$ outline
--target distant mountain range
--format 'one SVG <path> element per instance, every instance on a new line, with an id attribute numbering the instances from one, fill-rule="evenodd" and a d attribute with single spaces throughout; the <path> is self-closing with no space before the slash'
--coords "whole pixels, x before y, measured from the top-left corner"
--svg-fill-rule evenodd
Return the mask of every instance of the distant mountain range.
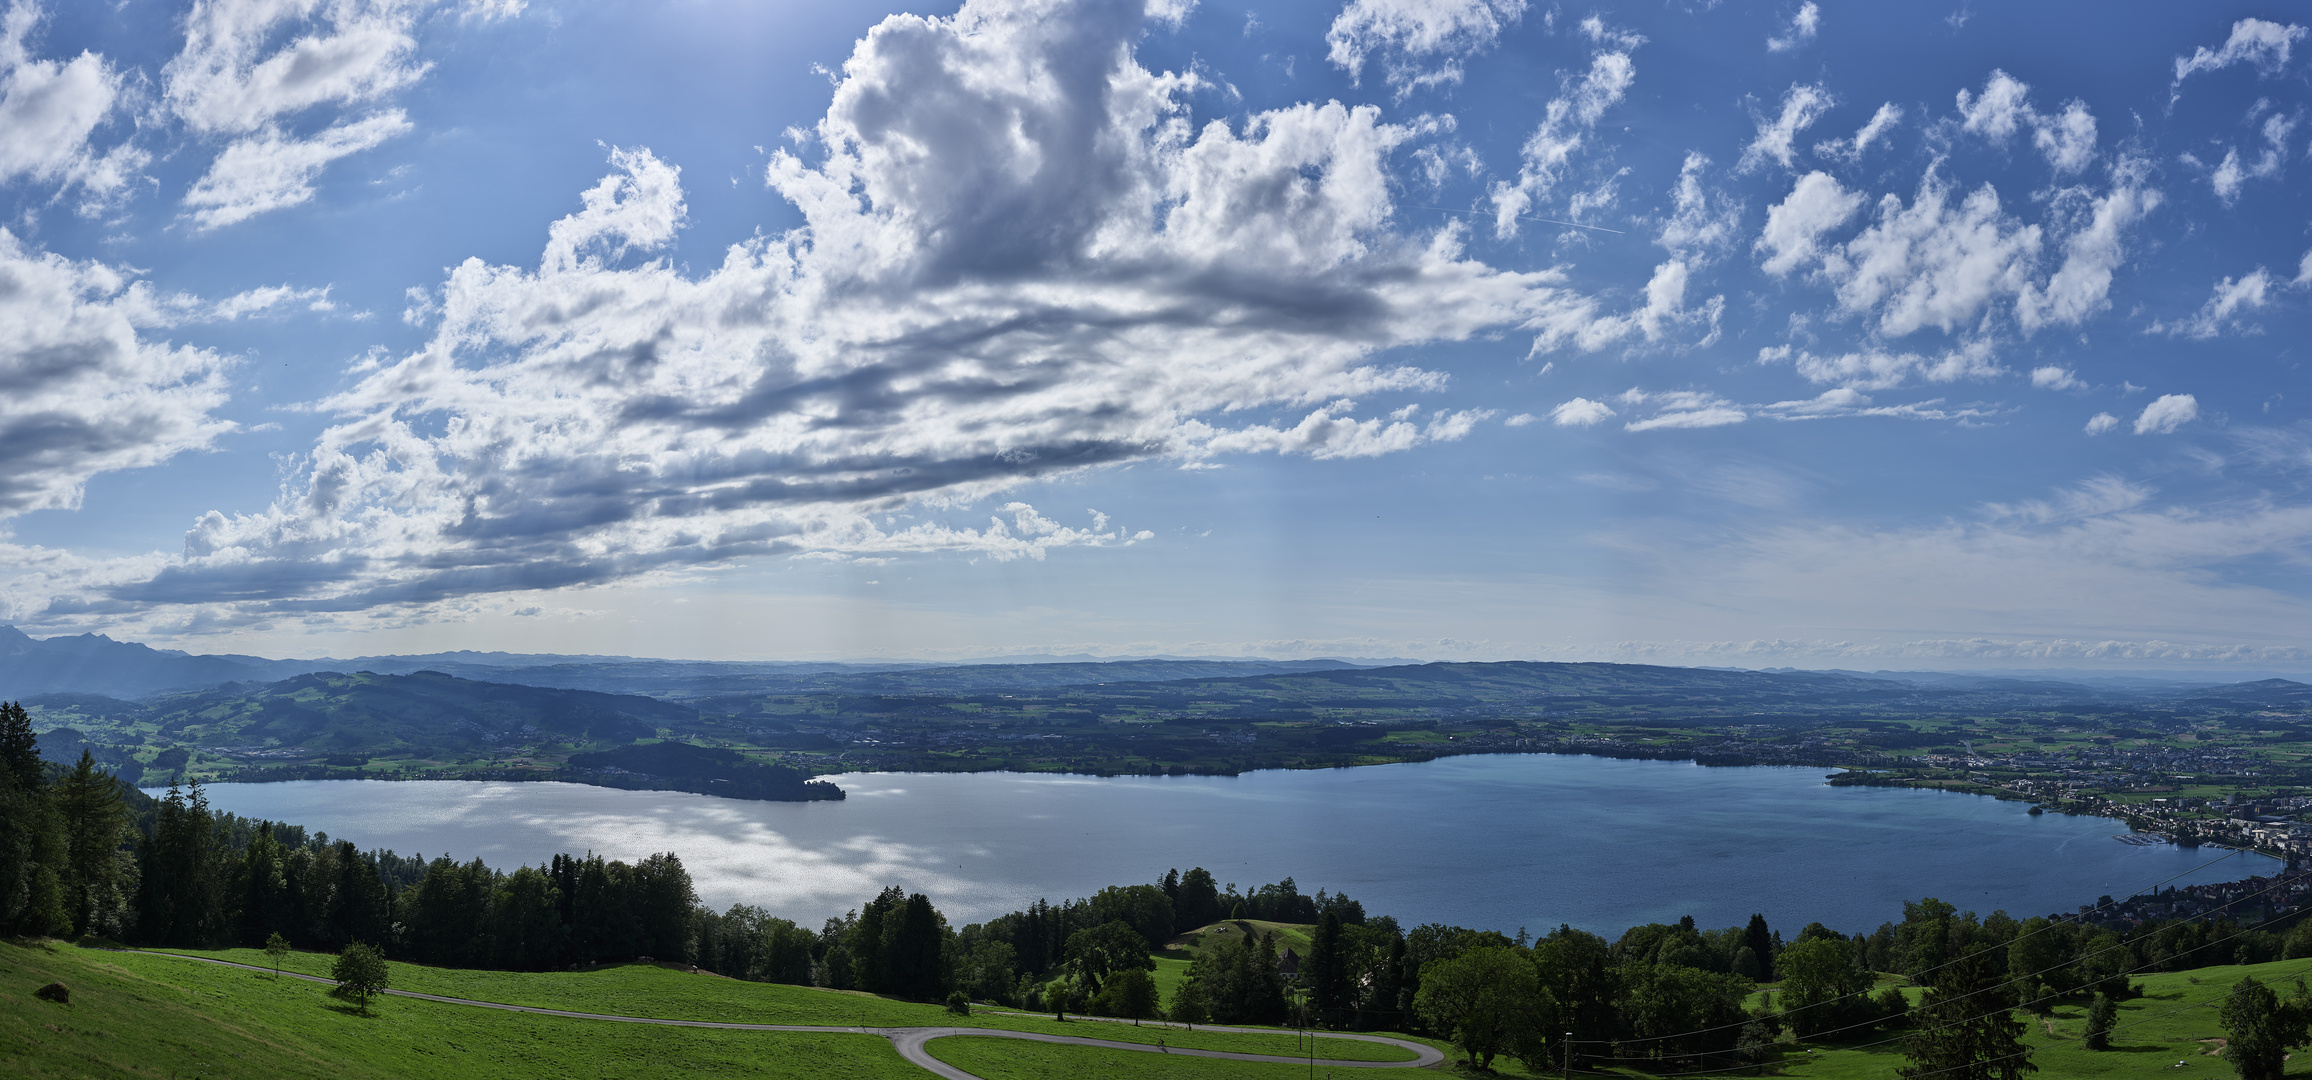
<path id="1" fill-rule="evenodd" d="M 0 626 L 0 699 L 85 693 L 129 700 L 240 684 L 265 684 L 321 672 L 403 675 L 431 671 L 475 681 L 685 701 L 767 694 L 927 695 L 1022 691 L 1118 684 L 1256 679 L 1325 673 L 1342 689 L 1368 695 L 1388 681 L 1480 683 L 1519 671 L 1518 682 L 1545 668 L 1555 673 L 1542 681 L 1596 692 L 1610 681 L 1618 692 L 1761 692 L 1803 696 L 1900 693 L 1921 690 L 2042 698 L 2172 697 L 2196 693 L 2236 696 L 2257 685 L 2171 672 L 2119 675 L 2090 671 L 1934 672 L 1687 668 L 1610 664 L 1423 664 L 1414 661 L 1329 659 L 1282 661 L 1253 658 L 1018 656 L 963 663 L 904 660 L 876 662 L 707 662 L 579 654 L 530 654 L 472 651 L 344 658 L 278 659 L 236 654 L 188 654 L 94 634 L 35 639 L 12 627 Z M 2285 690 L 2268 690 L 2275 704 L 2301 704 Z"/>
<path id="2" fill-rule="evenodd" d="M 12 699 L 57 694 L 93 694 L 129 699 L 243 683 L 268 683 L 319 672 L 365 672 L 393 675 L 432 671 L 477 681 L 677 699 L 759 693 L 915 693 L 1245 676 L 1357 667 L 1350 661 L 1166 658 L 1107 660 L 1041 657 L 968 664 L 937 664 L 925 661 L 849 662 L 721 662 L 668 660 L 615 656 L 462 651 L 428 654 L 279 660 L 238 654 L 202 655 L 119 641 L 101 634 L 35 639 L 12 627 L 0 626 L 0 698 Z"/>

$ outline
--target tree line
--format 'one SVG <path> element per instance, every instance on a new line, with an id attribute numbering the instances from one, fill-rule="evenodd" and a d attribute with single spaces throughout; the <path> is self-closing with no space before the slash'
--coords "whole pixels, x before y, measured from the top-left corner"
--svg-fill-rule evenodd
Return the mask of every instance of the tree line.
<path id="1" fill-rule="evenodd" d="M 1539 1070 L 1582 1064 L 1685 1071 L 1761 1063 L 1778 1039 L 1903 1041 L 1915 1073 L 2007 1078 L 2030 1069 L 2016 1012 L 2044 1014 L 2065 1000 L 2089 1004 L 2088 1045 L 2107 1045 L 2116 1003 L 2136 994 L 2130 975 L 2312 956 L 2312 922 L 2248 926 L 2219 916 L 2126 926 L 1966 912 L 1932 898 L 1905 904 L 1902 919 L 1853 936 L 1810 923 L 1788 940 L 1756 914 L 1743 926 L 1703 929 L 1690 918 L 1629 928 L 1615 940 L 1564 925 L 1539 937 L 1427 923 L 1409 930 L 1340 893 L 1303 894 L 1292 877 L 1241 891 L 1199 867 L 954 928 L 927 895 L 890 887 L 814 930 L 743 903 L 718 912 L 701 904 L 678 856 L 664 852 L 632 863 L 571 854 L 505 872 L 474 861 L 408 858 L 212 810 L 197 782 L 133 813 L 123 787 L 85 754 L 71 770 L 42 763 L 24 710 L 0 703 L 0 933 L 90 936 L 177 947 L 259 946 L 276 939 L 333 953 L 359 943 L 392 958 L 440 966 L 538 970 L 644 957 L 692 964 L 733 978 L 867 991 L 923 1001 L 974 1001 L 1125 1017 L 1412 1032 L 1450 1040 L 1481 1068 L 1506 1055 Z M 2241 1045 L 2239 1067 L 2307 1043 L 2312 996 L 2280 997 L 2244 982 L 2225 1002 L 2224 1023 Z M 1161 1001 L 1150 973 L 1167 939 L 1205 930 L 1179 989 Z M 1309 926 L 1296 947 L 1268 926 Z"/>

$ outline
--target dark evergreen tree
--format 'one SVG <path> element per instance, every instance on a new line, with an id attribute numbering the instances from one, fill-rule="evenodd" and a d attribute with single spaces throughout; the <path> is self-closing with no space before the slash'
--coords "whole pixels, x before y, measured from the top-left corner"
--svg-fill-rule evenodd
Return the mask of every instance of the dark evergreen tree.
<path id="1" fill-rule="evenodd" d="M 62 878 L 72 934 L 122 935 L 131 928 L 123 925 L 125 913 L 121 885 L 124 840 L 129 834 L 129 816 L 116 777 L 97 768 L 92 755 L 84 749 L 74 770 L 57 787 L 55 800 L 64 833 L 65 870 Z"/>
<path id="2" fill-rule="evenodd" d="M 1774 937 L 1763 914 L 1753 913 L 1743 935 L 1743 944 L 1755 955 L 1758 971 L 1754 978 L 1762 982 L 1776 981 L 1774 961 L 1776 951 Z"/>
<path id="3" fill-rule="evenodd" d="M 351 841 L 339 841 L 334 847 L 334 856 L 329 866 L 335 873 L 334 887 L 329 891 L 327 907 L 328 944 L 339 949 L 356 941 L 373 943 L 385 941 L 391 921 L 392 901 L 374 857 L 360 852 Z"/>
<path id="4" fill-rule="evenodd" d="M 911 894 L 894 912 L 886 915 L 887 925 L 885 960 L 889 982 L 886 992 L 921 1001 L 941 1000 L 946 995 L 949 981 L 945 961 L 949 935 L 944 921 L 924 894 Z"/>
<path id="5" fill-rule="evenodd" d="M 558 890 L 546 870 L 521 866 L 504 878 L 489 908 L 489 937 L 494 946 L 493 966 L 514 970 L 543 970 L 558 963 L 565 947 Z"/>
<path id="6" fill-rule="evenodd" d="M 65 833 L 51 802 L 28 713 L 16 702 L 0 703 L 0 933 L 42 935 L 65 932 L 72 924 L 64 880 L 67 861 Z"/>
<path id="7" fill-rule="evenodd" d="M 1341 921 L 1334 911 L 1326 910 L 1311 937 L 1310 953 L 1301 965 L 1300 979 L 1308 995 L 1308 1003 L 1320 1025 L 1336 1028 L 1346 1025 L 1352 1004 L 1349 959 Z"/>
<path id="8" fill-rule="evenodd" d="M 856 923 L 848 936 L 849 955 L 852 968 L 852 988 L 873 993 L 890 993 L 892 985 L 890 965 L 886 951 L 887 943 L 896 931 L 896 925 L 887 933 L 886 922 L 897 924 L 899 912 L 906 905 L 906 894 L 896 886 L 889 886 L 861 909 Z"/>
<path id="9" fill-rule="evenodd" d="M 290 910 L 290 893 L 283 849 L 274 839 L 270 822 L 262 823 L 244 851 L 234 879 L 238 901 L 238 938 L 243 945 L 254 947 L 260 945 L 270 937 L 296 928 Z"/>
<path id="10" fill-rule="evenodd" d="M 2022 1038 L 2026 1025 L 2011 1014 L 2014 1004 L 1992 948 L 1974 949 L 1944 963 L 1911 1019 L 1918 1028 L 1903 1044 L 1909 1062 L 1898 1070 L 1900 1077 L 1936 1077 L 1942 1080 L 2019 1080 L 2024 1073 L 2038 1071 Z"/>
<path id="11" fill-rule="evenodd" d="M 144 941 L 178 947 L 198 947 L 211 944 L 225 928 L 223 896 L 226 885 L 215 833 L 215 822 L 197 779 L 184 792 L 172 785 L 157 807 L 152 833 L 140 847 L 136 934 Z"/>

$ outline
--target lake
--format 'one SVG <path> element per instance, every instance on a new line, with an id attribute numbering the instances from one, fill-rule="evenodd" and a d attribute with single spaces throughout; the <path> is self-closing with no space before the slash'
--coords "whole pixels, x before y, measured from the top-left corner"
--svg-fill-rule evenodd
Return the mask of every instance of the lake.
<path id="1" fill-rule="evenodd" d="M 2165 882 L 2230 880 L 2270 871 L 2279 863 L 2260 854 L 2116 843 L 2125 826 L 2104 818 L 2029 815 L 2025 804 L 1928 790 L 1825 786 L 1822 768 L 1728 767 L 1559 755 L 1489 755 L 1337 770 L 1256 772 L 1234 777 L 1097 777 L 1036 774 L 843 774 L 846 802 L 775 803 L 553 783 L 315 781 L 208 787 L 213 806 L 246 816 L 295 823 L 370 847 L 483 860 L 500 869 L 590 850 L 628 861 L 662 850 L 679 853 L 708 904 L 752 903 L 809 925 L 865 902 L 887 883 L 927 893 L 957 927 L 1016 909 L 1040 897 L 1057 901 L 1199 865 L 1245 889 L 1292 875 L 1304 892 L 1342 891 L 1409 927 L 1426 922 L 1539 933 L 1563 922 L 1612 936 L 1631 925 L 1692 915 L 1706 928 L 1738 925 L 1760 911 L 1787 937 L 1812 920 L 1850 933 L 1900 918 L 1902 901 L 1933 894 L 1967 911 L 2045 914 Z"/>

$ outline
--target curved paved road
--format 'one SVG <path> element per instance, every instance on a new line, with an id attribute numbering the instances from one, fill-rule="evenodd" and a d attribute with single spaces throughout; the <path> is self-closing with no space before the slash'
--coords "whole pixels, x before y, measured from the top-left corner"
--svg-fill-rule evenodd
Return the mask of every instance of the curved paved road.
<path id="1" fill-rule="evenodd" d="M 956 1036 L 1007 1038 L 1037 1042 L 1243 1061 L 1297 1064 L 1308 1058 L 1158 1046 L 1140 1043 L 973 1027 L 891 1027 L 784 1025 L 646 1018 L 515 1005 L 390 989 L 387 995 L 451 1004 L 557 1017 L 664 1026 L 770 1032 L 841 1033 L 877 1035 L 889 1039 L 903 1058 L 946 1080 L 979 1080 L 983 1079 L 931 1056 L 926 1045 L 934 1039 Z M 1322 1037 L 1379 1043 L 1412 1051 L 1418 1056 L 1412 1061 L 1382 1062 L 1326 1059 L 1327 1068 L 1422 1068 L 1441 1062 L 1444 1054 L 1434 1047 L 1412 1041 L 1364 1034 L 1323 1033 Z M 271 968 L 211 958 L 142 950 L 120 950 L 275 974 Z M 1207 1026 L 1203 1030 L 1236 1033 L 1278 1034 L 1272 1029 Z M 335 986 L 333 979 L 284 971 L 276 974 L 306 981 Z"/>

